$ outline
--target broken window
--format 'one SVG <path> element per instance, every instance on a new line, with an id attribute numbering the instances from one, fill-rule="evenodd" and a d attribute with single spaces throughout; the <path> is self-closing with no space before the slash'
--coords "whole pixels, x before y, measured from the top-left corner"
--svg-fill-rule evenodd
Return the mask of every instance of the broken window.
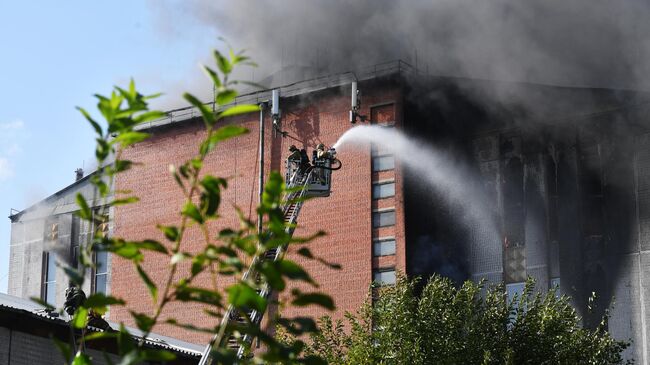
<path id="1" fill-rule="evenodd" d="M 370 109 L 370 114 L 371 124 L 386 125 L 394 125 L 395 121 L 395 112 L 394 103 L 387 103 L 387 104 L 372 106 Z"/>

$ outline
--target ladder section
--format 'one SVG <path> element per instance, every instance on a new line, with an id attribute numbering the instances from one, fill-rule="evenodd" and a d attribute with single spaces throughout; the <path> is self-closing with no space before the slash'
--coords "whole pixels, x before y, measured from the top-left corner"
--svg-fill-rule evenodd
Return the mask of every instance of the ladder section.
<path id="1" fill-rule="evenodd" d="M 309 169 L 305 171 L 296 170 L 292 175 L 287 185 L 288 194 L 284 197 L 284 203 L 282 208 L 285 226 L 285 232 L 291 237 L 295 229 L 295 224 L 308 191 L 308 186 L 311 179 L 313 170 Z M 268 283 L 264 282 L 260 274 L 251 269 L 263 261 L 279 261 L 288 247 L 284 245 L 279 247 L 273 248 L 254 258 L 250 269 L 244 273 L 241 280 L 246 280 L 254 274 L 255 283 L 259 285 L 257 292 L 261 297 L 267 299 L 272 296 L 272 291 Z M 249 322 L 256 327 L 261 323 L 264 313 L 253 309 L 239 311 L 230 305 L 223 318 L 221 326 L 235 329 L 244 327 Z M 245 350 L 252 344 L 253 336 L 246 334 L 239 338 L 233 332 L 227 333 L 226 345 L 230 348 L 237 351 L 237 358 L 241 359 L 244 355 Z M 206 348 L 199 365 L 212 365 L 211 350 L 217 338 L 215 337 Z"/>

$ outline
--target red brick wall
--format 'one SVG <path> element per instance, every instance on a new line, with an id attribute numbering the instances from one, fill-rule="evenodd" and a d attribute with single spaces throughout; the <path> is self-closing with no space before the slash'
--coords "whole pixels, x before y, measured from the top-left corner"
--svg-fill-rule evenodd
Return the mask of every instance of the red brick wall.
<path id="1" fill-rule="evenodd" d="M 320 285 L 319 289 L 333 296 L 337 306 L 336 316 L 358 309 L 366 298 L 373 269 L 371 213 L 374 206 L 371 197 L 371 183 L 379 177 L 371 172 L 369 147 L 359 151 L 344 150 L 338 153 L 344 167 L 333 174 L 332 195 L 327 198 L 317 198 L 306 203 L 298 220 L 297 236 L 304 236 L 324 229 L 328 235 L 308 244 L 312 252 L 328 261 L 342 264 L 342 270 L 336 271 L 319 264 L 292 256 L 306 268 Z M 143 164 L 118 177 L 116 188 L 132 190 L 142 200 L 137 204 L 118 207 L 115 212 L 115 235 L 131 239 L 155 238 L 164 241 L 155 224 L 178 224 L 183 197 L 167 169 L 170 164 L 178 164 L 194 155 L 203 133 L 201 123 L 185 122 L 153 131 L 152 138 L 127 150 L 123 157 Z M 289 132 L 290 138 L 272 137 L 271 123 L 267 112 L 265 143 L 265 173 L 272 169 L 282 169 L 289 145 L 294 144 L 300 148 L 307 148 L 309 155 L 318 142 L 331 146 L 351 126 L 348 121 L 350 97 L 346 87 L 282 99 L 282 128 Z M 231 177 L 229 188 L 224 193 L 220 212 L 222 217 L 212 229 L 216 233 L 220 228 L 238 225 L 233 206 L 238 206 L 248 215 L 254 214 L 257 194 L 259 115 L 255 113 L 228 122 L 242 124 L 250 130 L 250 134 L 222 143 L 208 158 L 205 171 L 218 176 Z M 151 301 L 135 270 L 129 263 L 119 259 L 113 259 L 111 293 L 125 299 L 132 310 L 150 314 Z M 401 271 L 405 266 L 403 207 L 400 175 L 398 171 L 378 173 L 396 177 L 396 196 L 384 204 L 394 204 L 398 223 L 395 227 L 381 228 L 397 238 L 397 255 L 375 259 L 374 267 L 396 266 Z M 372 82 L 359 85 L 364 97 L 361 113 L 369 116 L 372 105 L 393 103 L 395 123 L 401 125 L 402 105 L 398 86 Z M 217 321 L 203 313 L 199 305 L 173 304 L 166 308 L 165 313 L 181 322 L 213 327 Z M 161 289 L 168 269 L 167 260 L 159 255 L 151 254 L 146 257 L 144 265 Z M 164 325 L 156 328 L 156 332 L 194 342 L 207 342 L 206 335 Z M 200 249 L 202 242 L 197 230 L 189 229 L 183 249 L 190 252 Z M 324 315 L 320 308 L 299 309 L 283 309 L 283 315 Z M 112 308 L 111 320 L 133 324 L 125 308 Z M 378 115 L 385 119 L 388 112 L 384 107 Z M 209 287 L 210 282 L 206 276 L 200 283 Z"/>

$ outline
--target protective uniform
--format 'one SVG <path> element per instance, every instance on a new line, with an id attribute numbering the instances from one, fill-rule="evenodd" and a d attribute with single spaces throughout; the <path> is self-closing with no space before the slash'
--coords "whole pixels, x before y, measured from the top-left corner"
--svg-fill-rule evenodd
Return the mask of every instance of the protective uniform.
<path id="1" fill-rule="evenodd" d="M 326 151 L 325 145 L 321 143 L 317 146 L 317 151 L 316 155 L 318 159 L 327 159 L 331 158 L 331 155 L 327 149 Z"/>

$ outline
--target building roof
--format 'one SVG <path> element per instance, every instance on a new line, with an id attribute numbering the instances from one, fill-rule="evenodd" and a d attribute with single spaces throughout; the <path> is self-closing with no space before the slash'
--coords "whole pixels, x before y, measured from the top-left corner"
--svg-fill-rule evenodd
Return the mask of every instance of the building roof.
<path id="1" fill-rule="evenodd" d="M 36 320 L 42 323 L 48 323 L 54 326 L 69 326 L 69 320 L 67 315 L 60 315 L 59 313 L 47 311 L 45 307 L 30 300 L 0 293 L 0 327 L 9 323 L 18 324 L 21 316 Z M 191 343 L 170 337 L 152 333 L 147 338 L 145 342 L 148 346 L 167 350 L 186 355 L 190 357 L 200 357 L 204 346 Z M 133 335 L 135 339 L 141 339 L 142 332 L 136 328 L 126 327 L 129 332 Z M 119 328 L 119 324 L 108 321 L 112 328 Z M 100 331 L 102 330 L 92 327 L 87 328 L 92 331 Z"/>
<path id="2" fill-rule="evenodd" d="M 228 106 L 243 104 L 257 104 L 271 100 L 271 90 L 279 90 L 281 97 L 285 98 L 314 92 L 324 90 L 349 84 L 353 81 L 364 81 L 394 75 L 413 74 L 417 72 L 415 68 L 409 64 L 401 60 L 395 60 L 361 68 L 354 71 L 349 71 L 320 76 L 287 84 L 267 89 L 257 90 L 239 95 L 233 103 Z M 167 116 L 163 118 L 140 125 L 140 129 L 150 129 L 190 120 L 202 116 L 197 107 L 190 106 L 166 111 Z M 214 102 L 204 104 L 212 108 L 214 107 Z"/>

